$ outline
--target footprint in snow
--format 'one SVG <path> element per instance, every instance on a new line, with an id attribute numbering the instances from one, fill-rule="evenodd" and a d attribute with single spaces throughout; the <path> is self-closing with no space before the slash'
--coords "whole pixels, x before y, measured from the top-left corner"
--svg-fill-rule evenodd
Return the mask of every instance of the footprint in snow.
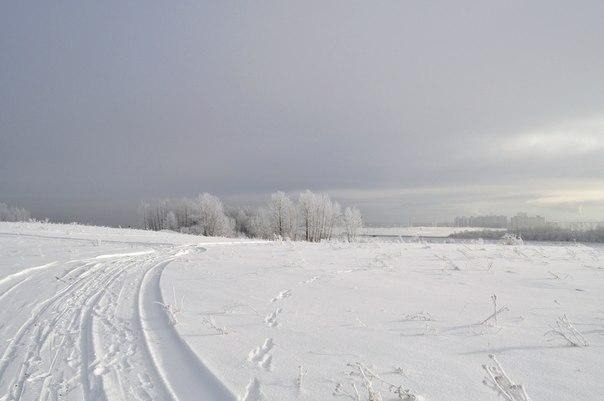
<path id="1" fill-rule="evenodd" d="M 308 284 L 313 282 L 319 279 L 319 276 L 315 276 L 307 280 L 303 281 L 304 284 Z"/>
<path id="2" fill-rule="evenodd" d="M 255 348 L 251 350 L 248 354 L 248 361 L 265 370 L 270 371 L 272 363 L 272 356 L 270 353 L 274 346 L 274 342 L 272 338 L 267 338 L 262 345 Z"/>
<path id="3" fill-rule="evenodd" d="M 266 316 L 264 320 L 265 324 L 269 327 L 275 327 L 279 326 L 280 322 L 278 321 L 278 317 L 282 310 L 281 308 L 277 308 L 272 312 L 267 315 Z"/>
<path id="4" fill-rule="evenodd" d="M 291 289 L 287 289 L 279 292 L 275 297 L 271 299 L 271 302 L 277 302 L 277 301 L 288 297 L 291 296 L 293 291 Z"/>
<path id="5" fill-rule="evenodd" d="M 241 397 L 241 401 L 265 401 L 266 399 L 265 395 L 262 393 L 260 381 L 256 378 L 252 378 L 248 384 L 246 388 L 245 394 Z"/>

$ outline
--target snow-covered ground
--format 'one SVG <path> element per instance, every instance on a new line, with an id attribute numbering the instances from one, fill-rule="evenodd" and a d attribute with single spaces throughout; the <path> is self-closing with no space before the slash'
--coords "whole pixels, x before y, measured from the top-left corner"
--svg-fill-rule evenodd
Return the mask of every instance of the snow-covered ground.
<path id="1" fill-rule="evenodd" d="M 578 245 L 566 246 L 397 243 L 369 242 L 358 244 L 333 243 L 265 242 L 207 238 L 160 232 L 32 223 L 0 223 L 0 388 L 0 400 L 313 400 L 341 400 L 352 399 L 369 400 L 367 384 L 385 400 L 404 399 L 483 401 L 499 399 L 495 391 L 482 384 L 489 353 L 495 355 L 512 381 L 523 385 L 532 400 L 598 400 L 604 393 L 604 260 L 603 249 Z M 564 314 L 585 338 L 571 337 L 579 346 L 571 346 L 560 335 L 546 334 Z M 498 313 L 492 318 L 494 293 Z"/>

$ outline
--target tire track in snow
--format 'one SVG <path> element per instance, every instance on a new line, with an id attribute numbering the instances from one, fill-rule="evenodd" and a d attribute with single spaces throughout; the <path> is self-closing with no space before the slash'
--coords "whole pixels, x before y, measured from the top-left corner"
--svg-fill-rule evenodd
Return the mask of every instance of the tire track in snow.
<path id="1" fill-rule="evenodd" d="M 164 268 L 179 255 L 173 257 L 163 261 L 149 269 L 145 274 L 141 283 L 138 302 L 140 324 L 145 337 L 146 347 L 150 354 L 157 370 L 172 398 L 177 401 L 219 400 L 224 401 L 234 401 L 238 399 L 211 370 L 208 366 L 201 361 L 180 336 L 170 322 L 169 318 L 161 305 L 164 304 L 160 286 L 160 280 Z M 198 247 L 197 250 L 206 250 Z"/>

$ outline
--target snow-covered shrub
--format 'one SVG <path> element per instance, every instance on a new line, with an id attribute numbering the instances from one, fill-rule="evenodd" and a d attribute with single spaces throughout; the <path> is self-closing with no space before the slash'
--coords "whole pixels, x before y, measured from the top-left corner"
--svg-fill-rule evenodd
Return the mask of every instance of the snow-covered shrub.
<path id="1" fill-rule="evenodd" d="M 508 233 L 504 235 L 501 239 L 501 243 L 504 245 L 523 245 L 523 241 L 521 237 L 517 235 Z"/>

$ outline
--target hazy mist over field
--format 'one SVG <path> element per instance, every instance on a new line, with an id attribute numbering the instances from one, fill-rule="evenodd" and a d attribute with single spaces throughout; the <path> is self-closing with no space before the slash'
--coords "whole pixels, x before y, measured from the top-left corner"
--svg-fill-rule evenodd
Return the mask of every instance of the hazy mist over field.
<path id="1" fill-rule="evenodd" d="M 0 6 L 0 199 L 29 208 L 37 216 L 111 224 L 133 223 L 139 200 L 170 196 L 192 196 L 205 190 L 219 195 L 228 203 L 259 203 L 274 189 L 328 191 L 335 199 L 359 205 L 368 222 L 443 221 L 460 214 L 529 212 L 563 220 L 604 220 L 604 23 L 604 3 L 598 1 L 468 2 L 364 2 L 326 1 L 241 3 L 231 2 L 48 2 L 36 3 L 9 1 Z"/>

